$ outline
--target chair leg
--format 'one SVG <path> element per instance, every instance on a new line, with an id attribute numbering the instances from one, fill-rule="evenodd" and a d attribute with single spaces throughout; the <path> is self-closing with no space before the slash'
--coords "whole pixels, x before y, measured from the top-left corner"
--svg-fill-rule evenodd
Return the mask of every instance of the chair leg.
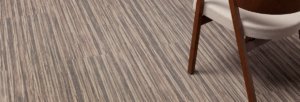
<path id="1" fill-rule="evenodd" d="M 239 53 L 243 75 L 245 83 L 247 93 L 249 102 L 256 102 L 256 98 L 255 91 L 253 84 L 253 82 L 250 70 L 248 64 L 247 52 L 245 44 L 245 40 L 240 36 L 237 35 L 241 33 L 236 32 L 236 37 Z"/>
<path id="2" fill-rule="evenodd" d="M 236 41 L 238 46 L 240 61 L 241 59 L 241 65 L 246 88 L 248 99 L 249 102 L 256 102 L 256 98 L 255 91 L 253 84 L 253 82 L 250 71 L 248 64 L 247 52 L 246 49 L 244 35 L 244 31 L 241 20 L 239 12 L 239 8 L 238 8 L 236 0 L 229 0 L 231 12 L 234 28 L 235 33 L 236 37 Z"/>
<path id="3" fill-rule="evenodd" d="M 188 69 L 188 73 L 191 74 L 194 72 L 195 68 L 197 53 L 198 46 L 200 35 L 200 31 L 201 27 L 203 20 L 202 22 L 203 16 L 202 17 L 203 13 L 204 5 L 204 0 L 197 0 L 195 15 L 194 22 L 192 37 L 191 47 L 190 48 L 189 62 Z"/>

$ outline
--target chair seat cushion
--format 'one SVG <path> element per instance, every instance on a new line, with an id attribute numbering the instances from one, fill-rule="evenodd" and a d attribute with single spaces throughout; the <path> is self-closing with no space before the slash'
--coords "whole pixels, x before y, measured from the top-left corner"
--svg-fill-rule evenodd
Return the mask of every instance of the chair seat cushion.
<path id="1" fill-rule="evenodd" d="M 242 22 L 246 36 L 262 39 L 275 39 L 284 37 L 298 33 L 298 32 L 300 28 L 300 12 L 292 13 L 290 14 L 274 15 L 257 13 L 245 10 L 241 8 L 239 8 Z M 227 0 L 205 0 L 204 9 L 204 15 L 208 17 L 227 28 L 233 30 L 233 26 L 232 22 L 231 13 L 229 6 L 229 1 Z M 194 8 L 195 10 L 196 2 L 197 0 L 194 0 Z"/>

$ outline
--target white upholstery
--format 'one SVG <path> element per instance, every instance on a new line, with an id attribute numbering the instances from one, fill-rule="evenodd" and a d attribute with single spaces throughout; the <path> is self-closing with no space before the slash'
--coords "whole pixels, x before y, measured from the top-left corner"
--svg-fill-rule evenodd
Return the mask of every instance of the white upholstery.
<path id="1" fill-rule="evenodd" d="M 298 33 L 298 32 L 300 28 L 300 12 L 292 13 L 293 14 L 276 15 L 272 15 L 257 13 L 245 10 L 240 8 L 240 11 L 242 22 L 246 36 L 262 39 L 275 39 L 284 37 Z M 204 9 L 204 15 L 208 17 L 227 28 L 233 30 L 233 26 L 232 21 L 231 14 L 229 6 L 229 1 L 227 0 L 205 0 Z M 195 11 L 196 1 L 198 0 L 194 0 L 194 9 Z"/>

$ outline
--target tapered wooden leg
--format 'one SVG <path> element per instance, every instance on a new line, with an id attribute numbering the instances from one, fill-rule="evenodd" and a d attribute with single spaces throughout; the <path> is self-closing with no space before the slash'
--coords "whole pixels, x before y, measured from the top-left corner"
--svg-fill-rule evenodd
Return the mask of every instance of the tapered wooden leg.
<path id="1" fill-rule="evenodd" d="M 236 32 L 236 39 L 238 47 L 239 53 L 243 75 L 245 83 L 247 93 L 249 102 L 256 102 L 255 90 L 253 84 L 253 82 L 250 70 L 248 64 L 247 52 L 245 44 L 245 41 L 243 37 L 239 35 L 242 33 L 240 32 Z"/>
<path id="2" fill-rule="evenodd" d="M 253 82 L 250 71 L 248 64 L 248 61 L 246 49 L 244 36 L 244 32 L 240 16 L 239 12 L 239 8 L 238 8 L 236 0 L 229 0 L 231 12 L 234 28 L 236 36 L 237 45 L 238 45 L 239 54 L 241 62 L 242 72 L 243 70 L 243 75 L 244 79 L 249 102 L 256 102 L 255 90 L 253 84 Z"/>
<path id="3" fill-rule="evenodd" d="M 192 37 L 192 40 L 190 50 L 189 62 L 188 69 L 188 73 L 192 74 L 194 72 L 195 68 L 197 54 L 198 44 L 200 36 L 200 30 L 202 22 L 202 18 L 204 6 L 204 1 L 202 0 L 198 0 L 196 6 L 196 7 L 194 22 Z"/>

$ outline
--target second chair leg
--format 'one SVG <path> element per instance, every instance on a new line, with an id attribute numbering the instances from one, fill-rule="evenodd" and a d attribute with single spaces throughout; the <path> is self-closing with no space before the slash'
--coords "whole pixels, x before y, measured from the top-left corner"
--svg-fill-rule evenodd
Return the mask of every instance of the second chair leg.
<path id="1" fill-rule="evenodd" d="M 194 31 L 192 37 L 192 39 L 190 51 L 189 62 L 188 69 L 188 73 L 192 74 L 193 73 L 195 69 L 196 61 L 198 47 L 200 36 L 201 24 L 202 25 L 203 25 L 212 21 L 211 19 L 205 16 L 202 16 L 201 19 L 200 25 L 197 24 L 194 29 L 197 29 L 197 31 Z M 200 26 L 200 27 L 196 27 L 199 26 Z"/>
<path id="2" fill-rule="evenodd" d="M 194 22 L 192 37 L 192 39 L 190 51 L 189 60 L 188 69 L 188 73 L 192 74 L 194 72 L 195 68 L 197 54 L 198 44 L 200 36 L 200 30 L 202 23 L 204 4 L 204 0 L 197 0 L 195 15 Z"/>
<path id="3" fill-rule="evenodd" d="M 235 33 L 236 37 L 236 41 L 238 46 L 239 53 L 241 64 L 243 75 L 245 83 L 247 95 L 248 97 L 248 101 L 251 102 L 256 102 L 256 98 L 254 86 L 253 87 L 253 82 L 250 70 L 248 65 L 248 61 L 245 41 L 244 36 L 244 31 L 241 20 L 239 12 L 239 7 L 238 9 L 237 2 L 234 0 L 229 0 L 231 12 L 234 28 Z"/>
<path id="4" fill-rule="evenodd" d="M 256 98 L 255 91 L 253 84 L 253 82 L 251 74 L 248 63 L 247 53 L 245 41 L 243 37 L 238 35 L 242 34 L 238 32 L 236 32 L 236 37 L 239 53 L 241 64 L 243 75 L 245 83 L 247 93 L 249 102 L 256 102 Z"/>

